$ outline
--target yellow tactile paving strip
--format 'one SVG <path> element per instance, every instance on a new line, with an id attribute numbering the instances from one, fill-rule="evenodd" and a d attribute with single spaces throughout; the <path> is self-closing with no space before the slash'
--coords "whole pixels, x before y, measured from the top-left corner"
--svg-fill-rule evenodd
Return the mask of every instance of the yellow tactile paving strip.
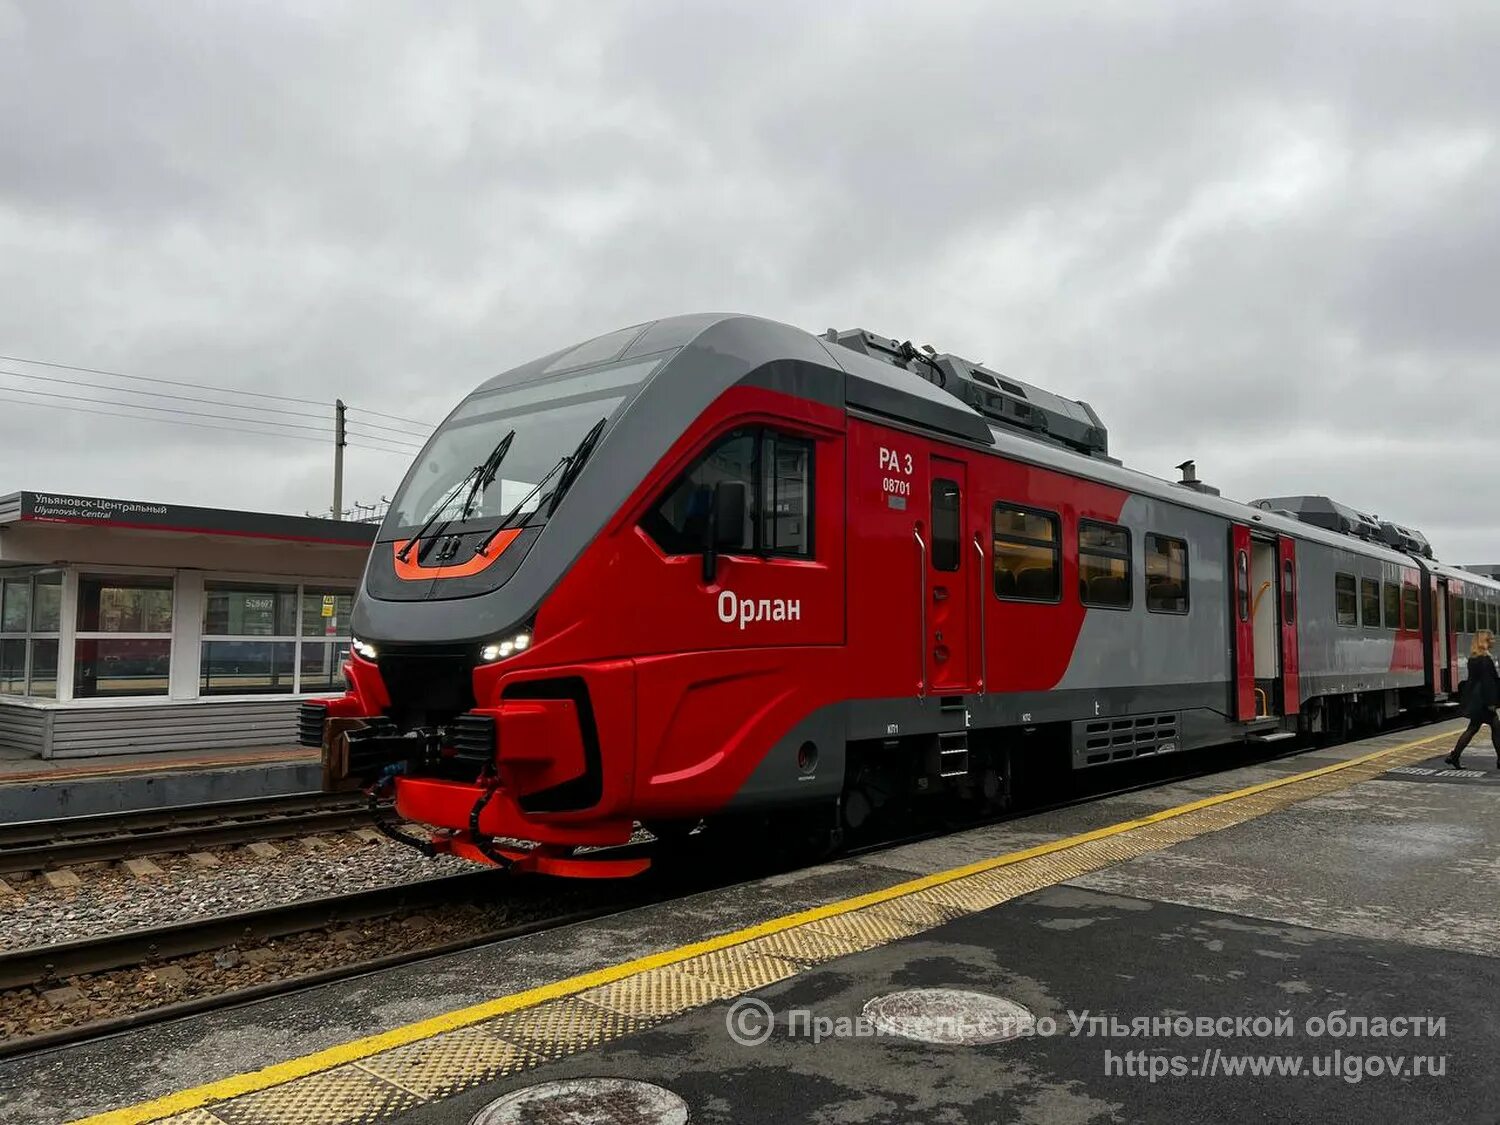
<path id="1" fill-rule="evenodd" d="M 1356 784 L 1392 768 L 1431 756 L 1431 743 L 1452 737 L 1447 730 L 1340 763 L 1197 801 L 1134 820 L 905 882 L 899 885 L 460 1010 L 256 1071 L 86 1119 L 75 1125 L 133 1125 L 150 1121 L 178 1125 L 361 1125 L 390 1119 L 424 1102 L 442 1099 L 487 1081 L 583 1051 L 684 1013 L 795 976 L 810 966 L 889 943 L 1048 886 Z"/>

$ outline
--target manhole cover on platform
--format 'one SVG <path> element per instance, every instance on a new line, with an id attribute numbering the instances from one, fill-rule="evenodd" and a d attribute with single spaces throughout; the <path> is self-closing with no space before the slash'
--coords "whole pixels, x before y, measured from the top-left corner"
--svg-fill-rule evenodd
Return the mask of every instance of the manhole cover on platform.
<path id="1" fill-rule="evenodd" d="M 689 1117 L 687 1104 L 671 1091 L 649 1083 L 617 1078 L 586 1078 L 538 1084 L 516 1091 L 489 1104 L 471 1120 L 471 1125 L 685 1125 Z"/>
<path id="2" fill-rule="evenodd" d="M 865 1003 L 864 1015 L 880 1032 L 922 1042 L 950 1045 L 981 1045 L 1015 1039 L 1035 1027 L 1035 1019 L 1026 1008 L 1000 997 L 964 990 L 936 988 L 907 990 L 877 997 Z"/>

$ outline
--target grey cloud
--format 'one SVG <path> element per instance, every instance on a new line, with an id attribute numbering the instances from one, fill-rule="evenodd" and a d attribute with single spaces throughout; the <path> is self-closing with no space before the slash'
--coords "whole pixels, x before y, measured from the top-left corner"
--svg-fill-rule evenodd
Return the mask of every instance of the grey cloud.
<path id="1" fill-rule="evenodd" d="M 241 5 L 0 3 L 0 200 L 0 350 L 436 418 L 486 375 L 573 340 L 641 319 L 704 307 L 756 312 L 817 329 L 858 325 L 934 343 L 1096 405 L 1127 462 L 1164 475 L 1186 455 L 1230 495 L 1325 491 L 1429 529 L 1445 554 L 1500 558 L 1500 533 L 1475 495 L 1472 466 L 1500 430 L 1493 293 L 1500 292 L 1499 13 L 1492 5 L 1265 4 L 997 5 L 407 4 Z M 298 510 L 327 503 L 327 454 L 320 446 L 61 414 L 0 403 L 0 483 Z M 349 486 L 362 499 L 390 492 L 404 467 L 401 455 L 352 450 Z"/>

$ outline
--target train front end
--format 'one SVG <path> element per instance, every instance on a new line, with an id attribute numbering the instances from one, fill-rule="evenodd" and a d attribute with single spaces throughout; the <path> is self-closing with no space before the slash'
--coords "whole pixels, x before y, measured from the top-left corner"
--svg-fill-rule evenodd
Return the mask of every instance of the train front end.
<path id="1" fill-rule="evenodd" d="M 616 433 L 621 419 L 678 349 L 644 327 L 597 339 L 497 377 L 476 390 L 440 425 L 397 491 L 371 554 L 353 616 L 354 635 L 343 697 L 308 702 L 301 714 L 302 741 L 323 747 L 326 787 L 367 789 L 376 800 L 392 799 L 401 817 L 436 829 L 417 845 L 483 862 L 559 874 L 619 876 L 645 866 L 643 859 L 574 859 L 574 848 L 625 843 L 632 833 L 630 754 L 634 723 L 634 684 L 627 639 L 597 627 L 581 631 L 577 592 L 608 578 L 591 572 L 587 549 L 621 501 L 617 477 L 643 452 L 641 432 Z"/>
<path id="2" fill-rule="evenodd" d="M 484 862 L 555 874 L 614 877 L 640 871 L 649 860 L 609 848 L 629 842 L 637 821 L 672 833 L 728 808 L 834 801 L 842 779 L 828 717 L 842 686 L 831 656 L 842 640 L 842 376 L 821 343 L 799 330 L 747 317 L 689 315 L 606 335 L 499 375 L 468 396 L 439 427 L 404 478 L 372 551 L 355 605 L 346 694 L 303 706 L 302 741 L 323 747 L 326 787 L 366 789 L 409 821 L 432 827 L 419 846 Z M 828 748 L 829 768 L 816 769 L 813 742 Z"/>

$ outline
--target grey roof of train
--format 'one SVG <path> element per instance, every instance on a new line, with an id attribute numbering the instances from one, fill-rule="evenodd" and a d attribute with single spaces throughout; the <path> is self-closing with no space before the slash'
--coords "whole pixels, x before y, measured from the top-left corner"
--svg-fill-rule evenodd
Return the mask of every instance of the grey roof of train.
<path id="1" fill-rule="evenodd" d="M 845 375 L 843 407 L 924 432 L 935 430 L 979 449 L 992 449 L 1014 459 L 1073 474 L 1170 503 L 1402 566 L 1418 565 L 1413 557 L 1378 543 L 1335 532 L 1235 500 L 1200 492 L 1113 462 L 1091 457 L 994 423 L 960 399 L 909 370 L 853 350 L 784 323 L 747 314 L 697 313 L 652 320 L 595 339 L 622 336 L 619 360 L 700 346 L 706 334 L 731 322 L 755 336 L 765 338 L 769 355 L 777 336 L 787 348 L 789 332 L 806 339 L 809 346 L 800 357 L 824 356 Z M 546 371 L 560 359 L 595 342 L 586 341 L 559 350 L 490 379 L 479 389 L 489 389 Z M 1473 580 L 1495 582 L 1459 568 L 1424 560 L 1425 564 Z"/>

